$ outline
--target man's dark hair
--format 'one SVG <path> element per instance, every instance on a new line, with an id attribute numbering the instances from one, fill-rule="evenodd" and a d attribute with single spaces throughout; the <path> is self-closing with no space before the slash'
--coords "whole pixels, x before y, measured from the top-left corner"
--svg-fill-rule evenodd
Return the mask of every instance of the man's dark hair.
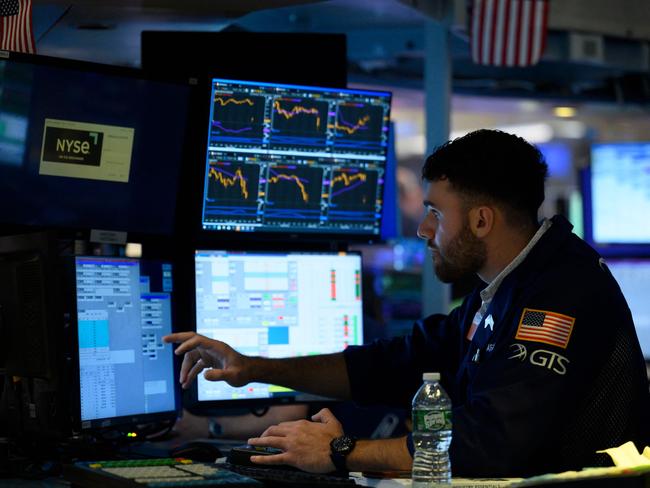
<path id="1" fill-rule="evenodd" d="M 452 188 L 460 193 L 468 204 L 477 204 L 484 201 L 499 205 L 504 211 L 506 218 L 511 225 L 524 225 L 537 224 L 538 210 L 544 199 L 544 182 L 549 170 L 543 156 L 537 148 L 520 137 L 497 130 L 482 129 L 445 143 L 437 148 L 427 159 L 422 170 L 422 178 L 428 181 L 448 180 Z"/>

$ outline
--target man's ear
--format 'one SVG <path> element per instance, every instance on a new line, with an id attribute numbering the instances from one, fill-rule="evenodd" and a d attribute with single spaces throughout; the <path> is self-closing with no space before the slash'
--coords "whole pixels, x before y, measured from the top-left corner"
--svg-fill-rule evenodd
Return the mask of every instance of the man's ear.
<path id="1" fill-rule="evenodd" d="M 495 223 L 495 213 L 494 209 L 488 206 L 478 206 L 471 209 L 469 215 L 469 223 L 472 233 L 479 238 L 483 238 L 487 236 L 493 228 Z"/>

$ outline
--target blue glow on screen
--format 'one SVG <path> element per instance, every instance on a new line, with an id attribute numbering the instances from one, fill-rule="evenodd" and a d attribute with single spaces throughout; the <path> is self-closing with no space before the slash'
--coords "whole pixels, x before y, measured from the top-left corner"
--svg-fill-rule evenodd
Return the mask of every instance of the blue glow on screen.
<path id="1" fill-rule="evenodd" d="M 550 177 L 559 179 L 570 177 L 572 169 L 571 154 L 570 148 L 566 145 L 561 143 L 545 143 L 543 144 L 537 144 L 538 149 L 541 151 L 548 165 Z"/>
<path id="2" fill-rule="evenodd" d="M 596 244 L 650 244 L 650 224 L 648 218 L 650 214 L 650 143 L 609 143 L 607 144 L 595 144 L 592 148 L 591 181 L 590 180 L 593 240 Z"/>

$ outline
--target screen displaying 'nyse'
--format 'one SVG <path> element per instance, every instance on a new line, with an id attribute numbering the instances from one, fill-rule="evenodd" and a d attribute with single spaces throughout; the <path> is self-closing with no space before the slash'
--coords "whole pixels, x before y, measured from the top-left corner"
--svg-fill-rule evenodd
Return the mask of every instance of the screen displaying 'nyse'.
<path id="1" fill-rule="evenodd" d="M 60 176 L 122 182 L 128 182 L 134 134 L 134 129 L 130 128 L 50 119 L 46 119 L 44 126 L 43 143 L 40 167 L 40 174 L 55 176 Z"/>
<path id="2" fill-rule="evenodd" d="M 45 126 L 43 153 L 42 159 L 45 161 L 80 164 L 94 166 L 99 166 L 101 161 L 101 153 L 104 133 L 100 132 L 81 131 L 72 129 L 58 128 Z"/>
<path id="3" fill-rule="evenodd" d="M 138 70 L 17 53 L 10 53 L 0 60 L 0 208 L 11 208 L 12 212 L 0 212 L 0 226 L 35 227 L 77 230 L 91 229 L 145 234 L 170 235 L 174 229 L 178 184 L 183 154 L 188 105 L 192 89 L 190 85 L 146 77 Z"/>
<path id="4" fill-rule="evenodd" d="M 214 79 L 212 83 L 210 115 L 204 185 L 202 225 L 207 230 L 325 233 L 371 235 L 379 235 L 389 131 L 390 93 L 385 92 L 286 85 Z"/>

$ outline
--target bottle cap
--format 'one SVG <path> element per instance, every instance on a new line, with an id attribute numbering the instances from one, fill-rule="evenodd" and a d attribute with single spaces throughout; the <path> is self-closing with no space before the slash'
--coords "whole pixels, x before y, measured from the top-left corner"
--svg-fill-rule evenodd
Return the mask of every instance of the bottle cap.
<path id="1" fill-rule="evenodd" d="M 423 380 L 426 381 L 439 381 L 440 379 L 440 373 L 436 372 L 427 372 L 423 373 Z"/>

